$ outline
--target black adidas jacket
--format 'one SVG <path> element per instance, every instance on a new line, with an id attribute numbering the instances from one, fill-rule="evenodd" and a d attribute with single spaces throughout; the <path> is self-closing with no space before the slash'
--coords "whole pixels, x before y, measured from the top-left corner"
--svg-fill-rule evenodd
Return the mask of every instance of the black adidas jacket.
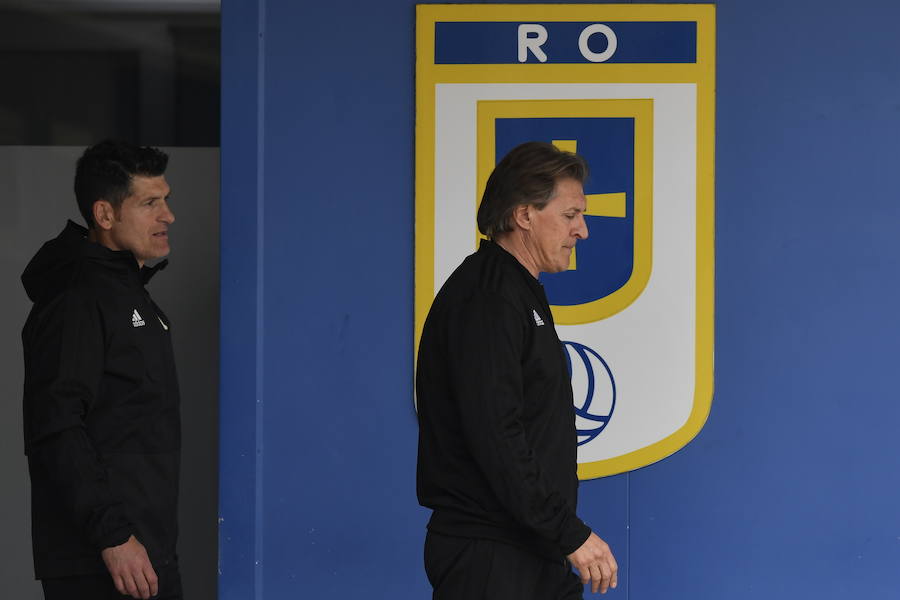
<path id="1" fill-rule="evenodd" d="M 478 252 L 468 257 L 449 278 L 436 297 L 427 318 L 419 346 L 416 381 L 419 434 L 417 489 L 420 504 L 434 510 L 428 529 L 448 535 L 493 539 L 523 546 L 547 558 L 559 560 L 582 545 L 591 531 L 576 515 L 577 489 L 575 416 L 568 368 L 542 286 L 514 257 L 492 241 L 483 241 Z"/>
<path id="2" fill-rule="evenodd" d="M 156 569 L 176 560 L 177 506 L 180 451 L 179 395 L 168 321 L 143 286 L 158 268 L 140 270 L 131 252 L 116 252 L 86 240 L 86 230 L 70 221 L 61 234 L 41 247 L 22 275 L 23 285 L 34 304 L 22 333 L 25 363 L 24 408 L 24 437 L 31 481 L 32 529 L 35 576 L 40 579 L 106 571 L 99 552 L 104 548 L 124 543 L 132 533 L 145 547 Z"/>

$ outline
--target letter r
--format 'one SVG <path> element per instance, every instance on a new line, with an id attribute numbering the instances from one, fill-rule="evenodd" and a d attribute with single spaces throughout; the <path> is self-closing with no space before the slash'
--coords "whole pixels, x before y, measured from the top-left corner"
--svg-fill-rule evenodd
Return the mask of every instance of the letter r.
<path id="1" fill-rule="evenodd" d="M 542 63 L 547 61 L 547 55 L 540 47 L 548 40 L 548 33 L 545 27 L 539 24 L 520 24 L 518 27 L 518 62 L 523 63 L 527 61 L 527 54 L 529 49 L 537 59 Z"/>

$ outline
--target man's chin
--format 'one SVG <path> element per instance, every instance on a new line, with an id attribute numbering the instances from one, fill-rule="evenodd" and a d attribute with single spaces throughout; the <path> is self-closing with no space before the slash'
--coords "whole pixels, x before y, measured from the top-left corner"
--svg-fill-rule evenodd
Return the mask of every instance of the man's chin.
<path id="1" fill-rule="evenodd" d="M 552 274 L 559 273 L 568 270 L 568 260 L 564 266 L 555 265 L 552 269 L 549 269 L 545 271 L 544 272 Z"/>
<path id="2" fill-rule="evenodd" d="M 164 252 L 160 251 L 161 252 L 154 252 L 152 255 L 140 258 L 145 263 L 157 261 L 165 258 L 170 254 L 169 249 Z"/>

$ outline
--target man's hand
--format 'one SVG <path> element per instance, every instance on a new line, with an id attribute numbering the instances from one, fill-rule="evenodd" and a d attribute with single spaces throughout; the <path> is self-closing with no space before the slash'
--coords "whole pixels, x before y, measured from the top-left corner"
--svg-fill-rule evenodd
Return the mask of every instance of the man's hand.
<path id="1" fill-rule="evenodd" d="M 592 532 L 588 539 L 576 550 L 567 557 L 570 562 L 578 571 L 583 584 L 591 583 L 592 593 L 596 593 L 599 589 L 601 593 L 606 593 L 608 588 L 617 588 L 617 574 L 618 566 L 609 546 L 599 537 Z"/>
<path id="2" fill-rule="evenodd" d="M 126 542 L 118 546 L 106 548 L 100 553 L 119 593 L 146 600 L 158 594 L 158 578 L 152 566 L 144 546 L 132 535 Z"/>

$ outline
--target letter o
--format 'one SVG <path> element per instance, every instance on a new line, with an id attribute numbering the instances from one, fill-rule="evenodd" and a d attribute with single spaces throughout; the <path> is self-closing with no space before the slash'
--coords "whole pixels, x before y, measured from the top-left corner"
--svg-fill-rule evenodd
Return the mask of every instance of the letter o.
<path id="1" fill-rule="evenodd" d="M 615 52 L 617 48 L 617 37 L 611 28 L 603 24 L 592 24 L 585 28 L 581 33 L 579 37 L 579 48 L 584 58 L 591 62 L 603 62 L 609 59 Z M 599 53 L 592 52 L 588 46 L 588 42 L 591 36 L 598 33 L 603 34 L 607 39 L 607 47 L 603 52 Z"/>

